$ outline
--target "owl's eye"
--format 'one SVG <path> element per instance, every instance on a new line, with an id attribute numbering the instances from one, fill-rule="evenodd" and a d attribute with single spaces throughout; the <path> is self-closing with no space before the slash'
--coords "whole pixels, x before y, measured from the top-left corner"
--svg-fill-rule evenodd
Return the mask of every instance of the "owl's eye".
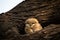
<path id="1" fill-rule="evenodd" d="M 36 23 L 31 23 L 34 24 Z"/>

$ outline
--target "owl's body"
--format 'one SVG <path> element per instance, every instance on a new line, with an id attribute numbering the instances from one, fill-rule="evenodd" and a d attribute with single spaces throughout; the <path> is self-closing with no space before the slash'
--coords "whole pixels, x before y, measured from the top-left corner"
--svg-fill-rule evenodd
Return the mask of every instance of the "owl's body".
<path id="1" fill-rule="evenodd" d="M 39 23 L 37 19 L 33 18 L 28 18 L 30 19 L 27 19 L 25 23 L 26 23 L 25 31 L 27 34 L 31 34 L 41 30 L 42 28 L 42 27 Z"/>

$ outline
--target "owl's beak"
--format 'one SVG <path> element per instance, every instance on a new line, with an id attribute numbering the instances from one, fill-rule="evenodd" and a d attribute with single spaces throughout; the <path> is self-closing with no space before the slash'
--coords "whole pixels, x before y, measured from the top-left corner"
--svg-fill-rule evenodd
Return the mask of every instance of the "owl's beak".
<path id="1" fill-rule="evenodd" d="M 31 27 L 34 27 L 35 24 L 32 24 Z"/>

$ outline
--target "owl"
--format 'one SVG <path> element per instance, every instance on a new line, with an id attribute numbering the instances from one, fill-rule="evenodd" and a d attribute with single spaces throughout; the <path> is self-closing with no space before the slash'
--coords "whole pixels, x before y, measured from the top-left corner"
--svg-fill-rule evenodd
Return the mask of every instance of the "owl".
<path id="1" fill-rule="evenodd" d="M 31 34 L 41 30 L 43 29 L 41 25 L 36 18 L 28 18 L 25 22 L 25 31 L 27 34 Z"/>

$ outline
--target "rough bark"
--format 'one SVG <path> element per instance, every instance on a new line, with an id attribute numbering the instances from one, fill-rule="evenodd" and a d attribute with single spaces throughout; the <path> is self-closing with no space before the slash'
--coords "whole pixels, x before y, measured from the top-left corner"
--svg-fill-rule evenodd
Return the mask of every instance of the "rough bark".
<path id="1" fill-rule="evenodd" d="M 59 40 L 60 38 L 60 0 L 25 0 L 27 1 L 23 1 L 23 2 L 19 4 L 11 10 L 5 13 L 0 14 L 0 40 Z M 24 29 L 25 27 L 25 20 L 30 17 L 33 17 L 38 19 L 41 24 L 43 28 L 42 30 L 36 33 L 30 35 L 26 34 Z"/>

